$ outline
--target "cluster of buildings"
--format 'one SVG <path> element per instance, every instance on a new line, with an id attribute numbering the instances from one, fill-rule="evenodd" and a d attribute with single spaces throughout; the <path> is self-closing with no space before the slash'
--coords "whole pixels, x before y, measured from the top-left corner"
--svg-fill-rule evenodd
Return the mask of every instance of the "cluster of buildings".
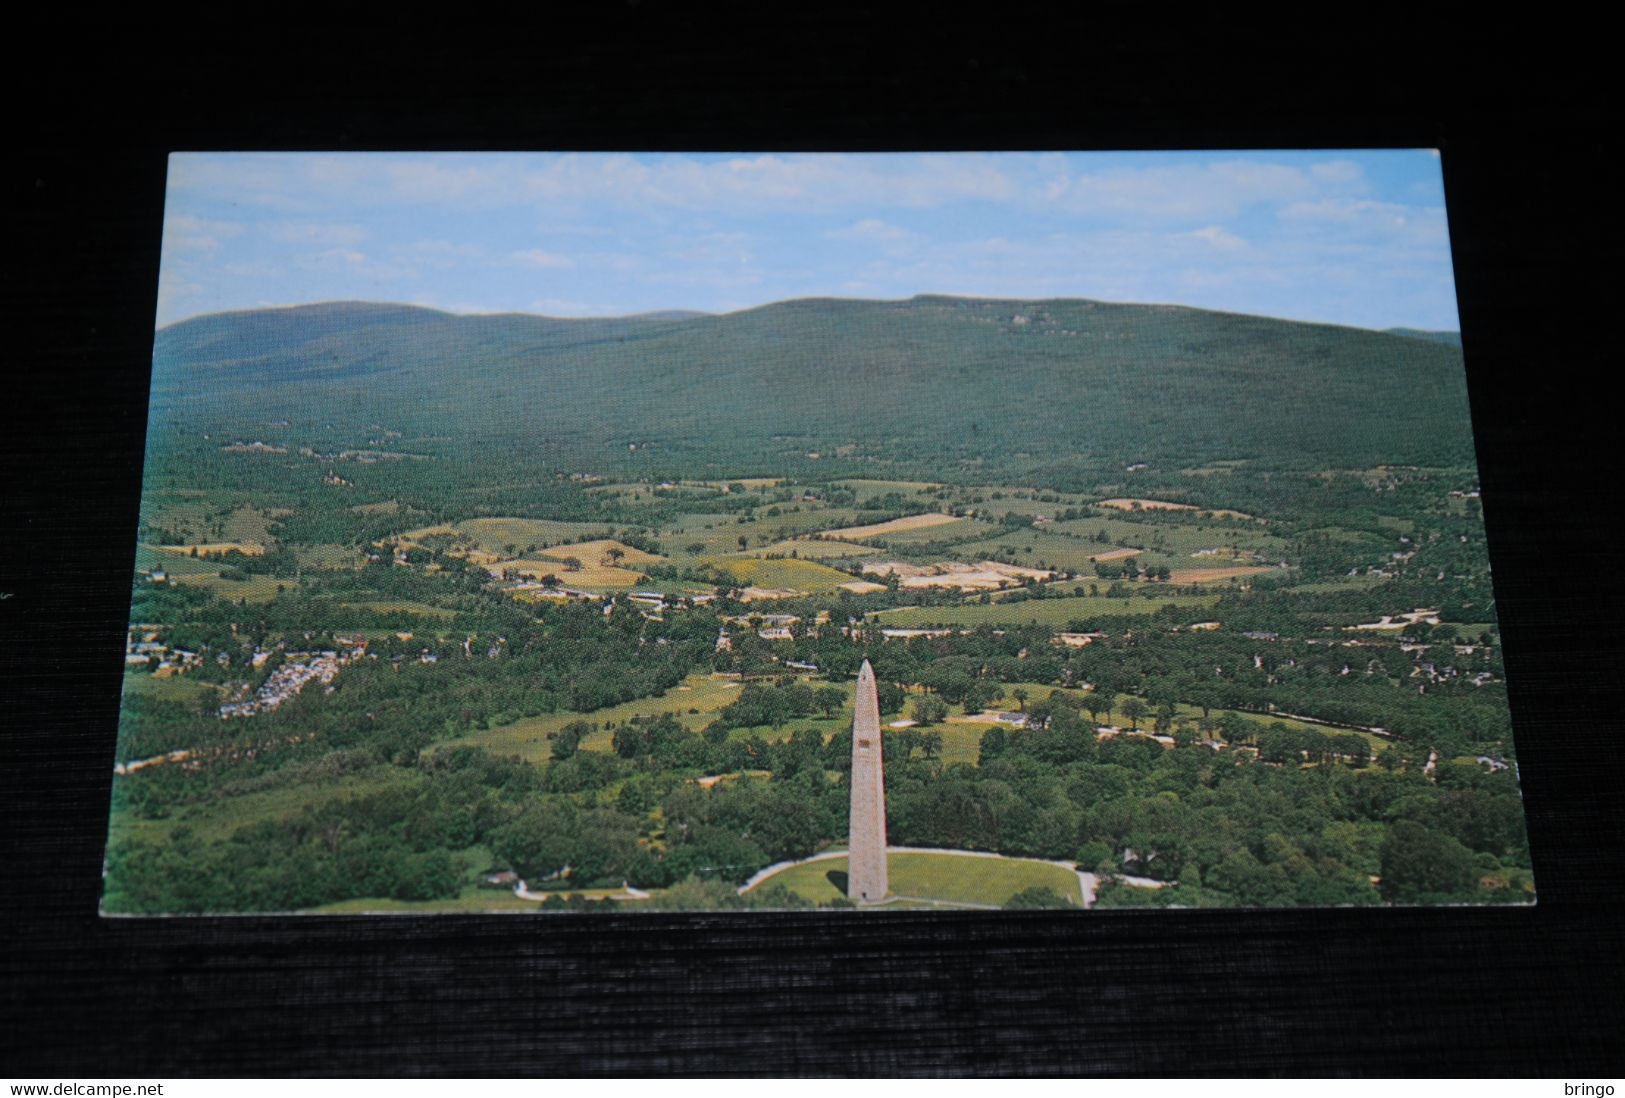
<path id="1" fill-rule="evenodd" d="M 154 676 L 167 677 L 202 665 L 202 656 L 198 653 L 166 646 L 160 640 L 161 628 L 155 625 L 133 624 L 128 628 L 125 663 L 130 668 L 152 666 Z"/>
<path id="2" fill-rule="evenodd" d="M 223 720 L 250 716 L 276 708 L 297 694 L 314 680 L 329 686 L 344 664 L 365 654 L 365 645 L 352 648 L 342 655 L 334 650 L 315 652 L 288 652 L 283 664 L 274 670 L 253 696 L 243 701 L 222 706 L 218 713 Z M 256 651 L 256 660 L 263 665 L 262 654 Z"/>
<path id="3" fill-rule="evenodd" d="M 728 625 L 754 631 L 760 638 L 770 641 L 794 640 L 795 636 L 794 627 L 802 621 L 801 616 L 790 614 L 765 614 L 759 613 L 726 618 L 724 627 L 719 633 L 715 646 L 717 651 L 730 650 L 732 646 L 731 634 L 727 630 Z M 830 619 L 829 611 L 820 611 L 814 620 L 815 625 L 827 624 Z"/>

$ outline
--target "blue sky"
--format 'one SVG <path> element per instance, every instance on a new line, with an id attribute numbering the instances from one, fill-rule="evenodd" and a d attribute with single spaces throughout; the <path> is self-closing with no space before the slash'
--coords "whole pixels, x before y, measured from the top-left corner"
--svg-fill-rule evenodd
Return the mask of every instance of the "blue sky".
<path id="1" fill-rule="evenodd" d="M 1169 303 L 1367 327 L 1458 327 L 1439 158 L 1430 150 L 1332 151 L 1287 152 L 948 154 L 175 154 L 170 158 L 157 324 L 224 310 L 336 300 L 394 301 L 464 312 L 525 312 L 561 316 L 618 315 L 666 308 L 724 312 L 796 297 L 904 298 L 920 293 Z"/>

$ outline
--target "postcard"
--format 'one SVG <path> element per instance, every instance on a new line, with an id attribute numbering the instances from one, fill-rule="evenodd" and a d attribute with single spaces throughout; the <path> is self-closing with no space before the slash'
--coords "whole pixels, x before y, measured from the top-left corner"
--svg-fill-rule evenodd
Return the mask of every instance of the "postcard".
<path id="1" fill-rule="evenodd" d="M 102 905 L 104 915 L 742 911 L 973 911 L 1531 904 L 1535 896 L 1481 504 L 1438 153 L 1396 149 L 1126 153 L 868 154 L 173 154 L 169 169 L 145 463 Z"/>

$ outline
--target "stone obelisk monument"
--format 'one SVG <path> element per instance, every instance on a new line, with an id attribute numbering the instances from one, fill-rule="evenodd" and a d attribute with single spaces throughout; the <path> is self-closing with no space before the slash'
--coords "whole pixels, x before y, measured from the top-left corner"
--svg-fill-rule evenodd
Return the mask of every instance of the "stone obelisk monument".
<path id="1" fill-rule="evenodd" d="M 859 903 L 877 903 L 885 898 L 888 888 L 886 823 L 881 735 L 875 674 L 866 659 L 859 672 L 856 691 L 852 750 L 848 898 Z"/>

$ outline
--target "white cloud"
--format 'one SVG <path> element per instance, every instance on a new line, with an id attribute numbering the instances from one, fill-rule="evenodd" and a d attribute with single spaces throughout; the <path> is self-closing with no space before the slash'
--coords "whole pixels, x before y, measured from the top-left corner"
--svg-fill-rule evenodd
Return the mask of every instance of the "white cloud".
<path id="1" fill-rule="evenodd" d="M 165 270 L 160 273 L 157 298 L 157 323 L 161 326 L 181 318 L 195 314 L 198 310 L 194 304 L 203 298 L 205 287 L 171 271 Z"/>
<path id="2" fill-rule="evenodd" d="M 493 193 L 493 185 L 504 186 L 501 176 L 478 162 L 462 162 L 467 166 L 449 167 L 441 160 L 413 160 L 382 163 L 382 173 L 388 185 L 396 195 L 415 200 L 435 202 L 477 200 L 487 198 Z"/>
<path id="3" fill-rule="evenodd" d="M 1253 207 L 1308 201 L 1327 196 L 1362 192 L 1366 186 L 1363 168 L 1349 160 L 1332 160 L 1311 165 L 1306 169 L 1261 159 L 1229 159 L 1194 165 L 1106 168 L 1070 177 L 1063 165 L 1051 170 L 1045 180 L 1032 188 L 1032 199 L 1083 216 L 1209 221 L 1235 217 Z"/>
<path id="4" fill-rule="evenodd" d="M 865 218 L 845 227 L 828 231 L 824 234 L 828 239 L 866 241 L 882 244 L 900 244 L 921 238 L 915 233 L 877 218 Z"/>
<path id="5" fill-rule="evenodd" d="M 1309 172 L 1316 181 L 1338 184 L 1364 182 L 1364 169 L 1357 163 L 1347 160 L 1336 160 L 1312 165 Z"/>
<path id="6" fill-rule="evenodd" d="M 1189 238 L 1203 241 L 1217 249 L 1231 251 L 1244 248 L 1248 245 L 1244 239 L 1217 225 L 1211 225 L 1183 235 Z"/>
<path id="7" fill-rule="evenodd" d="M 930 156 L 831 155 L 730 157 L 673 156 L 642 160 L 625 155 L 602 157 L 571 154 L 554 158 L 513 176 L 514 192 L 535 200 L 612 202 L 648 212 L 661 207 L 696 208 L 719 204 L 731 209 L 809 209 L 844 205 L 885 206 L 929 206 L 969 198 L 997 199 L 1015 196 L 1016 186 L 993 158 L 978 155 Z"/>
<path id="8" fill-rule="evenodd" d="M 277 277 L 284 273 L 284 268 L 276 264 L 250 261 L 233 261 L 222 264 L 220 269 L 226 273 L 237 277 L 250 278 Z"/>
<path id="9" fill-rule="evenodd" d="M 205 219 L 183 214 L 173 214 L 165 217 L 163 236 L 163 248 L 165 252 L 178 251 L 213 251 L 219 248 L 223 241 L 241 235 L 244 226 L 236 222 Z"/>
<path id="10" fill-rule="evenodd" d="M 1311 230 L 1334 230 L 1350 239 L 1380 237 L 1422 245 L 1445 246 L 1448 238 L 1444 208 L 1433 206 L 1416 206 L 1380 201 L 1327 198 L 1312 202 L 1293 203 L 1281 209 L 1278 214 L 1283 223 Z"/>
<path id="11" fill-rule="evenodd" d="M 355 224 L 333 224 L 305 221 L 279 221 L 266 224 L 263 229 L 271 238 L 280 242 L 305 244 L 326 245 L 334 247 L 357 244 L 367 237 L 366 230 Z"/>
<path id="12" fill-rule="evenodd" d="M 459 259 L 474 259 L 483 258 L 486 254 L 485 248 L 475 244 L 460 244 L 440 239 L 426 239 L 414 242 L 410 247 L 411 251 L 418 255 L 434 258 Z"/>
<path id="13" fill-rule="evenodd" d="M 364 281 L 398 281 L 415 277 L 418 271 L 413 267 L 378 260 L 360 251 L 343 247 L 324 250 L 305 257 L 300 262 L 301 266 L 328 271 L 339 270 Z"/>
<path id="14" fill-rule="evenodd" d="M 571 257 L 555 253 L 551 253 L 539 248 L 511 253 L 511 257 L 525 265 L 540 268 L 560 269 L 573 267 L 575 263 Z"/>

